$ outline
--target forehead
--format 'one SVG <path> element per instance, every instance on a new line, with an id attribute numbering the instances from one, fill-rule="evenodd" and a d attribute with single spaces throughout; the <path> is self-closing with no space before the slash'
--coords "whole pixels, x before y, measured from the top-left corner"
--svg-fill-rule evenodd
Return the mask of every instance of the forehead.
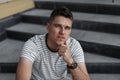
<path id="1" fill-rule="evenodd" d="M 65 25 L 66 26 L 70 26 L 71 28 L 72 24 L 72 20 L 69 18 L 68 18 L 61 16 L 58 16 L 54 17 L 54 18 L 52 22 L 52 23 L 57 24 Z"/>

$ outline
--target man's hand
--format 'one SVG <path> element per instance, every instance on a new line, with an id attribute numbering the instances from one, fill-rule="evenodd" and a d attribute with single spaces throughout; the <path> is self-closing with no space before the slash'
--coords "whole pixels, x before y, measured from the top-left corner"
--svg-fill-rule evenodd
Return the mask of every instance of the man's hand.
<path id="1" fill-rule="evenodd" d="M 70 69 L 70 72 L 72 75 L 73 80 L 90 80 L 90 78 L 87 71 L 86 67 L 84 63 L 79 63 L 77 68 L 73 69 Z M 69 65 L 70 66 L 73 62 L 74 64 L 74 61 L 71 55 L 70 49 L 69 48 L 66 43 L 65 41 L 65 43 L 61 43 L 58 47 L 58 53 L 61 57 L 62 55 L 64 59 L 68 66 Z"/>
<path id="2" fill-rule="evenodd" d="M 69 65 L 70 65 L 74 62 L 72 57 L 71 54 L 70 50 L 66 42 L 64 43 L 62 42 L 58 47 L 58 54 L 64 58 L 65 62 Z"/>

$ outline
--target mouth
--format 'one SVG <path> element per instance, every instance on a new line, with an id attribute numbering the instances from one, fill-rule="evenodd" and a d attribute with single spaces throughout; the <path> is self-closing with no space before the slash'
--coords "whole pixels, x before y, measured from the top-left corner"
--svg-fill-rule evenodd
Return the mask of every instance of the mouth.
<path id="1" fill-rule="evenodd" d="M 58 39 L 64 41 L 65 39 L 65 37 L 62 37 L 58 36 Z"/>

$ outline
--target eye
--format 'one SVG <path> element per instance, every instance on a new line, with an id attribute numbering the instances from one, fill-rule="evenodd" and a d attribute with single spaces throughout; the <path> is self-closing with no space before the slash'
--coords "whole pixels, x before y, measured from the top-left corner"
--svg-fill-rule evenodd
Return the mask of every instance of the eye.
<path id="1" fill-rule="evenodd" d="M 70 30 L 72 28 L 68 26 L 65 27 L 66 30 Z"/>
<path id="2" fill-rule="evenodd" d="M 61 25 L 57 24 L 55 24 L 53 25 L 57 28 L 61 28 Z"/>

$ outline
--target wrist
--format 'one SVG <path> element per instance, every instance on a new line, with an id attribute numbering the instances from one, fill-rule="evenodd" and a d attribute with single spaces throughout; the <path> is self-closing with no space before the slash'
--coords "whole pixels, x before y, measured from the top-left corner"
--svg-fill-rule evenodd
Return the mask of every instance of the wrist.
<path id="1" fill-rule="evenodd" d="M 73 64 L 74 63 L 75 63 L 73 59 L 69 60 L 70 61 L 66 64 L 69 66 Z"/>
<path id="2" fill-rule="evenodd" d="M 73 69 L 77 68 L 78 64 L 77 63 L 73 61 L 72 63 L 67 65 L 67 66 L 69 69 Z"/>

